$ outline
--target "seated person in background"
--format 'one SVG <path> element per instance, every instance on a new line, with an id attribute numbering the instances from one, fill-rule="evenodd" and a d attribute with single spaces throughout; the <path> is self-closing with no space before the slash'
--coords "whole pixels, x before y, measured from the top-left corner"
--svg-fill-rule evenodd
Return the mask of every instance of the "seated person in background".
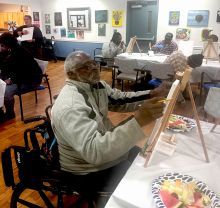
<path id="1" fill-rule="evenodd" d="M 61 91 L 56 100 L 51 112 L 52 126 L 58 142 L 60 158 L 61 169 L 76 175 L 83 175 L 82 180 L 85 184 L 86 190 L 90 188 L 93 190 L 105 187 L 105 191 L 113 191 L 131 164 L 131 162 L 137 154 L 140 149 L 134 146 L 137 142 L 145 137 L 141 127 L 153 121 L 162 115 L 164 105 L 158 102 L 159 97 L 144 101 L 151 96 L 155 96 L 161 89 L 152 91 L 126 92 L 111 88 L 106 82 L 100 80 L 100 71 L 96 64 L 89 55 L 81 51 L 77 51 L 70 54 L 65 61 L 64 67 L 67 78 L 66 84 Z M 109 110 L 121 112 L 131 112 L 137 110 L 134 115 L 114 127 L 107 116 Z M 127 159 L 131 152 L 134 154 L 131 160 Z"/>
<path id="2" fill-rule="evenodd" d="M 34 58 L 26 49 L 19 45 L 17 40 L 14 36 L 9 33 L 5 33 L 0 36 L 0 55 L 1 59 L 0 66 L 1 71 L 0 78 L 6 82 L 6 87 L 4 99 L 4 104 L 6 111 L 5 116 L 5 120 L 11 119 L 15 117 L 14 106 L 14 95 L 17 93 L 18 89 L 23 90 L 32 88 L 35 86 L 40 84 L 42 77 L 42 71 L 38 64 L 34 59 Z"/>
<path id="3" fill-rule="evenodd" d="M 173 40 L 172 42 L 173 34 L 171 33 L 166 33 L 165 38 L 164 40 L 157 42 L 153 47 L 152 45 L 152 49 L 155 53 L 159 53 L 169 55 L 175 51 L 178 50 L 178 46 L 177 45 Z"/>
<path id="4" fill-rule="evenodd" d="M 25 15 L 24 18 L 25 25 L 19 27 L 14 31 L 13 35 L 16 37 L 24 35 L 28 34 L 26 33 L 28 32 L 22 29 L 25 28 L 34 27 L 33 33 L 33 37 L 32 40 L 24 41 L 21 42 L 21 45 L 25 47 L 35 58 L 37 58 L 41 59 L 42 57 L 41 51 L 41 47 L 43 43 L 43 36 L 41 31 L 40 28 L 32 24 L 32 17 L 29 15 Z"/>
<path id="5" fill-rule="evenodd" d="M 117 56 L 117 55 L 122 53 L 124 52 L 126 48 L 124 42 L 122 41 L 122 37 L 120 33 L 118 32 L 114 32 L 114 33 L 110 42 L 111 43 L 104 43 L 102 49 L 102 54 L 103 58 L 112 59 Z"/>

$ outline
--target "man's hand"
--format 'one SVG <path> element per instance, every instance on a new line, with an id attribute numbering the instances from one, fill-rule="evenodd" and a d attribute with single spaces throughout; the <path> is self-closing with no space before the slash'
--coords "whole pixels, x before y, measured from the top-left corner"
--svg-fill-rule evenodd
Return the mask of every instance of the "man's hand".
<path id="1" fill-rule="evenodd" d="M 153 90 L 150 91 L 150 95 L 153 97 L 158 96 L 166 97 L 170 89 L 170 87 L 169 83 L 165 82 L 161 82 L 163 83 L 158 87 Z"/>
<path id="2" fill-rule="evenodd" d="M 156 98 L 151 99 L 144 101 L 144 102 L 137 111 L 136 111 L 134 116 L 137 121 L 141 127 L 146 125 L 147 124 L 151 123 L 153 121 L 162 116 L 163 109 L 165 105 L 163 102 L 157 102 L 160 100 L 165 99 L 162 97 L 158 97 Z"/>
<path id="3" fill-rule="evenodd" d="M 29 34 L 28 33 L 28 31 L 27 30 L 23 30 L 22 34 L 25 35 Z"/>

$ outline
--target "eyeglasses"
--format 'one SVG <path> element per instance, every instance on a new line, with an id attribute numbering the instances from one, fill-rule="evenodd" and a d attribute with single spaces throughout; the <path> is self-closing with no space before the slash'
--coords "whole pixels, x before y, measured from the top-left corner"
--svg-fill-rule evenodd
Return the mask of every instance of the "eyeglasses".
<path id="1" fill-rule="evenodd" d="M 88 61 L 82 64 L 77 64 L 74 68 L 76 69 L 74 70 L 86 68 L 91 69 L 95 69 L 99 67 L 99 63 L 98 65 L 95 61 L 91 60 L 89 61 Z"/>

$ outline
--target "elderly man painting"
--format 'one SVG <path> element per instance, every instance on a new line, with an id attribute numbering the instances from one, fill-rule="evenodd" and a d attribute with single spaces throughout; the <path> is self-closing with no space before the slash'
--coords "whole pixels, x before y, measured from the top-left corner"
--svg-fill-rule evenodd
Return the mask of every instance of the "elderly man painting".
<path id="1" fill-rule="evenodd" d="M 61 169 L 79 175 L 83 175 L 84 181 L 87 181 L 87 188 L 91 187 L 99 189 L 103 188 L 108 191 L 113 191 L 123 176 L 130 165 L 132 160 L 138 153 L 135 147 L 136 142 L 144 138 L 144 134 L 141 127 L 142 127 L 161 116 L 163 108 L 163 104 L 157 102 L 159 98 L 154 98 L 147 101 L 142 101 L 151 95 L 155 94 L 155 91 L 129 92 L 122 92 L 112 88 L 106 83 L 100 80 L 100 74 L 99 69 L 94 61 L 86 53 L 78 51 L 70 54 L 66 59 L 64 68 L 67 76 L 66 84 L 61 91 L 52 109 L 52 126 L 57 139 L 59 148 Z M 114 128 L 107 116 L 108 110 L 112 110 L 116 111 L 125 112 L 137 110 L 134 115 Z M 131 160 L 128 159 L 129 152 L 134 154 Z M 141 107 L 138 105 L 142 103 Z"/>

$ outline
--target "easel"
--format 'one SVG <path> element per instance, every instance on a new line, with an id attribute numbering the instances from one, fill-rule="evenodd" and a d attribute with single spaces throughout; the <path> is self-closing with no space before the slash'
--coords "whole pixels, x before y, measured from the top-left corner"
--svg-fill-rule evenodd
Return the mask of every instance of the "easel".
<path id="1" fill-rule="evenodd" d="M 207 60 L 210 59 L 219 60 L 220 63 L 220 60 L 218 52 L 219 43 L 217 42 L 213 42 L 212 39 L 209 39 L 207 43 L 204 43 L 204 47 L 203 51 L 204 59 L 206 59 L 206 64 L 207 62 Z"/>
<path id="2" fill-rule="evenodd" d="M 170 99 L 169 104 L 168 102 L 164 110 L 163 116 L 159 119 L 158 119 L 150 136 L 148 140 L 148 143 L 143 147 L 142 152 L 143 156 L 146 156 L 146 160 L 144 166 L 145 167 L 147 167 L 149 161 L 162 132 L 164 132 L 168 124 L 170 116 L 171 115 L 173 111 L 178 97 L 181 91 L 182 92 L 186 88 L 189 94 L 193 111 L 196 121 L 199 135 L 202 145 L 206 161 L 209 162 L 209 159 L 202 132 L 199 120 L 199 117 L 196 108 L 195 102 L 193 97 L 192 90 L 189 81 L 192 69 L 186 68 L 185 72 L 177 74 L 176 76 L 176 80 L 173 84 L 167 97 L 168 101 Z"/>
<path id="3" fill-rule="evenodd" d="M 131 54 L 133 53 L 133 50 L 135 43 L 137 47 L 140 54 L 142 55 L 140 48 L 137 42 L 137 37 L 135 36 L 131 38 L 130 39 L 129 43 L 126 49 L 126 53 Z"/>

